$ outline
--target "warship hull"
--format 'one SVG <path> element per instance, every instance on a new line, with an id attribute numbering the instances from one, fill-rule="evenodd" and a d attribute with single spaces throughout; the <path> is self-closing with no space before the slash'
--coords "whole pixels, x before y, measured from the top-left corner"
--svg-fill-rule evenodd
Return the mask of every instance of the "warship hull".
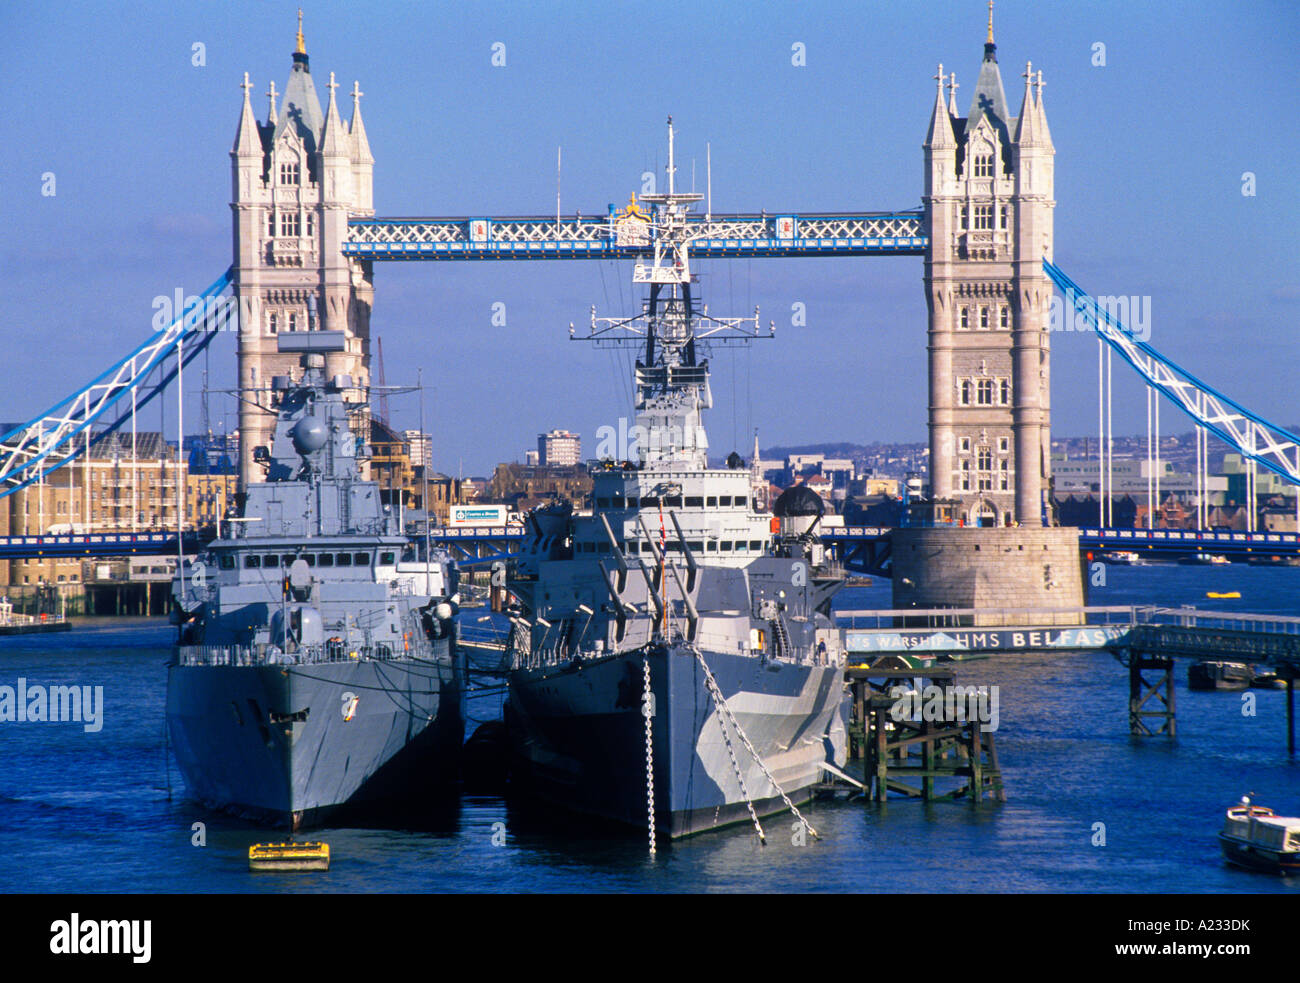
<path id="1" fill-rule="evenodd" d="M 749 810 L 699 658 L 687 646 L 655 646 L 559 667 L 516 670 L 511 678 L 507 718 L 514 761 L 513 778 L 525 793 L 575 812 L 644 830 L 647 824 L 646 745 L 643 706 L 643 658 L 649 658 L 653 699 L 653 764 L 657 834 L 674 839 L 749 820 Z M 796 805 L 809 799 L 814 785 L 823 779 L 822 762 L 844 765 L 845 743 L 842 709 L 842 671 L 833 666 L 796 664 L 704 650 L 703 655 L 733 715 L 779 786 Z M 747 791 L 760 817 L 785 810 L 784 801 L 727 722 L 727 733 Z"/>
<path id="2" fill-rule="evenodd" d="M 445 639 L 432 658 L 248 666 L 174 665 L 169 668 L 166 718 L 171 745 L 190 795 L 207 806 L 265 824 L 297 830 L 338 819 L 377 816 L 435 798 L 456 776 L 463 733 L 462 694 Z"/>

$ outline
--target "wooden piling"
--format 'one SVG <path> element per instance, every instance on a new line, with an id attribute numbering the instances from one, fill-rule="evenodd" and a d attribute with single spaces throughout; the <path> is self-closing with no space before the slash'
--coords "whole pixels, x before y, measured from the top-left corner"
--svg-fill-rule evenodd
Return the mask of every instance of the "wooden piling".
<path id="1" fill-rule="evenodd" d="M 893 660 L 880 660 L 876 665 L 851 667 L 845 673 L 851 689 L 850 749 L 863 759 L 865 781 L 874 781 L 870 799 L 884 803 L 890 791 L 925 800 L 968 796 L 973 803 L 982 801 L 986 792 L 992 800 L 1006 801 L 992 734 L 981 731 L 981 722 L 957 713 L 953 719 L 928 719 L 924 712 L 918 720 L 908 715 L 896 720 L 892 712 L 899 699 L 892 691 L 895 686 L 912 686 L 914 680 L 948 691 L 955 683 L 950 669 L 915 669 L 893 664 Z M 967 779 L 948 791 L 939 791 L 937 779 Z M 919 750 L 919 756 L 911 756 L 912 748 Z"/>

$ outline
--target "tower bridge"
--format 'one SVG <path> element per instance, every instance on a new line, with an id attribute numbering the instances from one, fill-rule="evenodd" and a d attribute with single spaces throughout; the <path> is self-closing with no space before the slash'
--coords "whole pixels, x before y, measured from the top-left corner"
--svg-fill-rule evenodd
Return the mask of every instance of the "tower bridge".
<path id="1" fill-rule="evenodd" d="M 1050 498 L 1050 306 L 1057 287 L 1099 336 L 1156 392 L 1255 464 L 1300 484 L 1300 439 L 1218 392 L 1135 337 L 1054 264 L 1054 148 L 1043 102 L 1043 74 L 1026 65 L 1019 109 L 1013 114 L 1005 94 L 990 17 L 977 79 L 966 111 L 958 107 L 956 77 L 939 66 L 930 118 L 922 143 L 922 209 L 807 214 L 797 211 L 691 215 L 690 258 L 919 256 L 928 311 L 930 519 L 973 527 L 1052 527 Z M 255 114 L 247 73 L 231 156 L 234 262 L 198 299 L 204 302 L 230 289 L 239 314 L 240 480 L 257 474 L 252 452 L 270 433 L 272 380 L 291 371 L 292 356 L 279 355 L 276 336 L 285 331 L 341 330 L 347 349 L 328 355 L 327 373 L 344 376 L 363 395 L 370 389 L 370 326 L 375 262 L 425 261 L 632 260 L 651 254 L 661 219 L 653 200 L 591 215 L 376 217 L 373 199 L 373 156 L 361 112 L 359 83 L 351 86 L 351 119 L 343 120 L 332 72 L 323 110 L 300 27 L 283 94 L 271 82 L 264 119 Z M 123 427 L 140 401 L 153 398 L 212 337 L 201 304 L 70 396 L 0 438 L 0 500 L 87 452 L 95 423 Z M 829 537 L 879 568 L 882 555 L 879 531 Z M 1201 549 L 1200 540 L 1163 539 L 1170 549 Z M 1269 544 L 1270 552 L 1288 552 L 1296 536 Z M 1109 530 L 1093 530 L 1087 543 L 1105 544 Z"/>

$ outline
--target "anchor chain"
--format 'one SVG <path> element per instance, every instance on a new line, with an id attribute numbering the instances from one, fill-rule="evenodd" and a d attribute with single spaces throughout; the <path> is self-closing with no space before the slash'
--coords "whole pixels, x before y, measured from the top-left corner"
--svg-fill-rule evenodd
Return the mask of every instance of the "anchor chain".
<path id="1" fill-rule="evenodd" d="M 653 747 L 652 723 L 654 712 L 654 704 L 648 655 L 643 655 L 643 674 L 644 682 L 642 710 L 645 721 L 645 750 L 649 852 L 652 858 L 656 853 L 656 831 L 654 797 Z"/>
<path id="2" fill-rule="evenodd" d="M 755 748 L 746 735 L 723 698 L 719 687 L 700 650 L 695 648 L 695 654 L 703 670 L 708 687 L 715 703 L 718 707 L 720 716 L 725 714 L 742 742 L 763 774 L 780 795 L 785 805 L 814 838 L 819 838 L 819 835 L 790 799 L 773 777 Z M 742 777 L 741 782 L 742 794 L 746 794 L 746 800 L 752 816 L 754 808 L 747 795 Z M 732 758 L 733 766 L 737 767 L 734 752 Z M 731 743 L 727 741 L 728 752 L 732 752 Z M 757 828 L 758 821 L 755 815 L 754 821 Z"/>

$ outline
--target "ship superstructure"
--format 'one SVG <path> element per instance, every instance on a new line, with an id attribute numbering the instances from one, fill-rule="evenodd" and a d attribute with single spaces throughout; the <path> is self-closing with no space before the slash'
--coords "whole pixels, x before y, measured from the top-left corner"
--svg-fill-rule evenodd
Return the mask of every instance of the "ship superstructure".
<path id="1" fill-rule="evenodd" d="M 668 194 L 646 196 L 619 217 L 619 234 L 649 236 L 654 242 L 654 264 L 635 267 L 633 282 L 649 285 L 642 312 L 633 318 L 596 318 L 585 341 L 636 346 L 635 419 L 624 448 L 592 466 L 591 515 L 576 514 L 567 506 L 539 508 L 526 517 L 531 535 L 509 570 L 508 588 L 520 602 L 510 640 L 512 663 L 507 714 L 520 782 L 544 797 L 580 811 L 677 836 L 760 816 L 806 799 L 827 761 L 843 764 L 841 638 L 830 616 L 831 598 L 843 583 L 842 572 L 828 564 L 814 534 L 822 504 L 795 495 L 769 515 L 755 511 L 750 472 L 734 454 L 725 468 L 710 468 L 703 412 L 712 405 L 705 348 L 763 337 L 757 319 L 715 318 L 697 303 L 690 263 L 686 210 L 701 197 L 673 191 L 671 119 Z"/>
<path id="2" fill-rule="evenodd" d="M 436 794 L 454 776 L 463 732 L 463 671 L 456 643 L 456 573 L 445 554 L 415 556 L 394 508 L 382 502 L 378 484 L 360 477 L 366 442 L 353 430 L 353 421 L 365 420 L 364 404 L 344 401 L 354 384 L 348 376 L 324 377 L 325 355 L 347 344 L 341 332 L 318 331 L 280 336 L 280 352 L 300 354 L 301 376 L 273 379 L 277 419 L 272 444 L 254 452 L 266 480 L 248 485 L 243 510 L 192 564 L 182 565 L 174 589 L 180 636 L 168 677 L 167 720 L 171 744 L 190 792 L 207 805 L 292 828 L 320 823 L 340 809 L 409 805 Z"/>

